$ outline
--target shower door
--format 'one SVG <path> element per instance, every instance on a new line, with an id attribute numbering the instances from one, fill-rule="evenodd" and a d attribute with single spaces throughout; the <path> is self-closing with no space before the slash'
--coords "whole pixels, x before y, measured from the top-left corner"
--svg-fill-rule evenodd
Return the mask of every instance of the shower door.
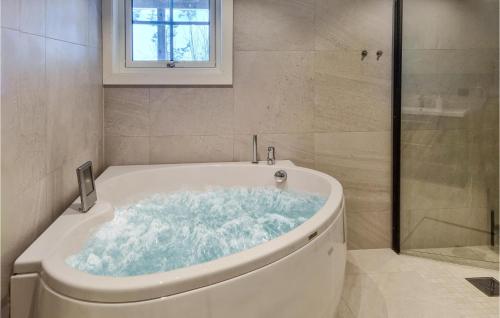
<path id="1" fill-rule="evenodd" d="M 399 203 L 395 220 L 398 224 L 399 247 L 403 253 L 489 268 L 498 268 L 499 146 L 498 62 L 499 58 L 498 0 L 400 0 L 397 4 L 402 6 L 396 17 L 400 23 L 400 28 L 395 31 L 395 43 L 400 55 L 395 57 L 395 70 L 401 72 L 395 75 L 400 96 L 396 93 L 395 116 L 396 160 L 397 173 L 395 203 Z"/>

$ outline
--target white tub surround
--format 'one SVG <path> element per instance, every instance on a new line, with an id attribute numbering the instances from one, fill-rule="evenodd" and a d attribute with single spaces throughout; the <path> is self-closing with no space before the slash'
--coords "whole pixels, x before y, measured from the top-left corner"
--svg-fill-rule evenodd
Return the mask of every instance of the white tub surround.
<path id="1" fill-rule="evenodd" d="M 233 163 L 109 167 L 97 181 L 98 203 L 86 214 L 78 212 L 76 202 L 16 260 L 12 280 L 12 318 L 77 318 L 92 317 L 121 318 L 144 317 L 179 317 L 332 317 L 339 301 L 344 277 L 346 253 L 343 191 L 341 185 L 332 177 L 313 170 L 297 167 L 288 161 L 282 161 L 273 166 L 263 164 Z M 130 277 L 96 276 L 76 270 L 65 263 L 65 259 L 82 248 L 90 234 L 101 224 L 113 218 L 114 208 L 138 200 L 151 193 L 176 191 L 181 189 L 202 190 L 210 186 L 274 186 L 297 191 L 314 192 L 328 197 L 327 202 L 315 215 L 295 229 L 277 238 L 247 250 L 204 263 L 171 271 Z M 281 168 L 287 172 L 288 180 L 280 186 L 274 181 L 274 173 Z"/>

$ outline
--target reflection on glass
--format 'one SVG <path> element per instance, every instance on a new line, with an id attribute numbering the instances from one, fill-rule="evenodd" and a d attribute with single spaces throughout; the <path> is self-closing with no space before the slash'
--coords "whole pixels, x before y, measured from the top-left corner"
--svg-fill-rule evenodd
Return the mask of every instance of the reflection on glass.
<path id="1" fill-rule="evenodd" d="M 166 0 L 162 1 L 146 0 L 133 0 L 132 5 L 132 52 L 132 60 L 137 61 L 166 61 L 189 62 L 201 62 L 210 60 L 210 48 L 211 34 L 210 29 L 211 17 L 209 0 Z"/>
<path id="2" fill-rule="evenodd" d="M 174 28 L 174 60 L 179 61 L 205 61 L 209 60 L 209 27 L 206 25 L 179 25 Z"/>
<path id="3" fill-rule="evenodd" d="M 189 21 L 202 22 L 209 22 L 210 19 L 209 2 L 208 0 L 191 1 L 181 0 L 174 0 L 173 13 L 174 21 L 181 21 L 185 22 Z"/>
<path id="4" fill-rule="evenodd" d="M 158 56 L 158 29 L 155 25 L 139 24 L 133 24 L 133 59 L 137 61 L 156 61 Z"/>
<path id="5" fill-rule="evenodd" d="M 457 0 L 404 0 L 403 11 L 402 57 L 401 160 L 401 248 L 404 253 L 466 264 L 498 269 L 499 263 L 498 231 L 499 217 L 499 151 L 498 130 L 499 124 L 498 53 L 499 49 L 498 18 L 498 1 Z"/>

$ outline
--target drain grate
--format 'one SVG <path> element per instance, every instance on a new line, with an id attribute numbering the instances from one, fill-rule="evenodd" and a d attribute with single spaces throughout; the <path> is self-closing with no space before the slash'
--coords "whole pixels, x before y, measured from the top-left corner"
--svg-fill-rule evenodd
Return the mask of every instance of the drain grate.
<path id="1" fill-rule="evenodd" d="M 498 297 L 499 295 L 499 283 L 495 278 L 489 277 L 478 277 L 476 278 L 466 278 L 467 282 L 468 281 L 486 295 L 490 297 Z"/>

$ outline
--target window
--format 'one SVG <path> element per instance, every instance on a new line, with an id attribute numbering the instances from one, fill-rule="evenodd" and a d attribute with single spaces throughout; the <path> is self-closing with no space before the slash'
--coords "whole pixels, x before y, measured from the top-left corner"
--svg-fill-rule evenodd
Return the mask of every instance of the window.
<path id="1" fill-rule="evenodd" d="M 232 83 L 232 0 L 110 0 L 103 3 L 103 72 L 104 84 L 123 85 L 139 84 L 170 85 L 227 85 Z"/>
<path id="2" fill-rule="evenodd" d="M 215 67 L 215 0 L 127 0 L 127 36 L 126 40 L 127 50 L 127 67 Z"/>

